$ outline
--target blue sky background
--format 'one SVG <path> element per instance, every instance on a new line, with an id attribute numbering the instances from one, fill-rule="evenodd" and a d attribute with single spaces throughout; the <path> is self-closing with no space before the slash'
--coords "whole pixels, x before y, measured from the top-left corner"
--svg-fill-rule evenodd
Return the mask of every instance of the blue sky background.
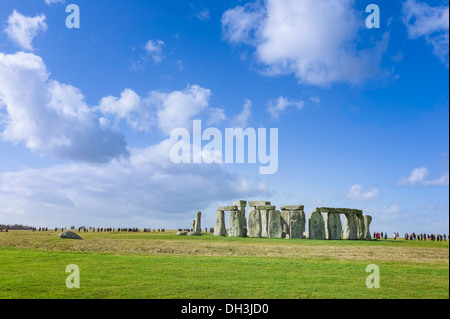
<path id="1" fill-rule="evenodd" d="M 49 5 L 44 1 L 6 0 L 0 3 L 0 222 L 53 227 L 76 225 L 112 227 L 189 227 L 195 211 L 203 211 L 203 227 L 213 227 L 216 207 L 237 200 L 270 200 L 274 205 L 303 204 L 308 214 L 317 206 L 358 208 L 373 216 L 372 231 L 449 233 L 448 175 L 449 171 L 449 134 L 448 1 L 377 1 L 381 12 L 381 29 L 366 29 L 365 24 L 367 1 L 336 0 L 337 8 L 328 8 L 326 2 L 308 0 L 260 1 L 60 1 Z M 212 126 L 222 129 L 233 126 L 279 128 L 279 169 L 275 175 L 259 175 L 259 164 L 205 165 L 175 165 L 168 162 L 167 132 L 163 130 L 172 120 L 161 115 L 170 108 L 191 124 L 193 119 L 202 119 L 204 128 Z M 83 116 L 68 120 L 49 108 L 51 97 L 67 97 L 58 107 L 86 105 L 90 125 Z M 17 40 L 30 19 L 44 14 L 46 27 L 36 27 L 36 34 L 27 36 L 32 46 L 27 48 Z M 67 29 L 65 7 L 70 3 L 78 3 L 81 15 L 81 29 Z M 127 99 L 117 105 L 104 97 L 119 98 L 127 88 L 140 98 L 134 109 Z M 100 105 L 122 110 L 127 118 L 140 123 L 146 117 L 145 129 L 138 130 L 116 113 L 106 112 Z M 71 140 L 70 148 L 51 147 L 51 137 L 66 136 Z M 24 102 L 22 92 L 31 92 L 43 98 L 32 105 Z M 269 111 L 281 96 L 289 103 L 275 113 Z M 14 10 L 21 15 L 15 31 L 8 32 Z M 47 71 L 49 78 L 30 82 L 37 69 Z M 194 94 L 203 102 L 193 105 L 180 98 Z M 19 130 L 20 117 L 35 113 L 30 122 Z M 31 70 L 25 62 L 41 58 L 38 68 Z M 159 51 L 148 50 L 148 42 L 161 43 Z M 51 81 L 71 86 L 57 92 Z M 173 105 L 169 97 L 174 91 L 181 100 Z M 325 69 L 331 71 L 318 79 L 317 74 Z M 99 124 L 101 117 L 109 121 L 107 127 Z M 74 87 L 83 97 L 72 96 Z M 101 160 L 102 151 L 109 156 L 108 160 Z M 246 101 L 251 101 L 251 109 L 245 110 Z M 40 142 L 30 146 L 37 136 Z"/>

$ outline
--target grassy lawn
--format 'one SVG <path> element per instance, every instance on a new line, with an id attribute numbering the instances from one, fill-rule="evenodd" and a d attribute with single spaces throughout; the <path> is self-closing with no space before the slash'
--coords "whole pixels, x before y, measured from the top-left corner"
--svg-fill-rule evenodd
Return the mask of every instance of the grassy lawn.
<path id="1" fill-rule="evenodd" d="M 166 233 L 81 233 L 83 241 L 60 240 L 55 233 L 10 232 L 0 234 L 0 298 L 164 298 L 237 299 L 323 298 L 449 298 L 449 287 L 448 242 L 411 242 L 402 240 L 374 241 L 324 241 L 233 238 L 219 238 L 209 235 L 198 237 L 179 237 L 170 232 Z M 65 271 L 68 264 L 76 264 L 80 267 L 81 289 L 66 289 L 65 282 L 68 275 Z M 380 270 L 380 289 L 368 289 L 365 284 L 368 275 L 365 271 L 368 264 L 377 264 Z"/>

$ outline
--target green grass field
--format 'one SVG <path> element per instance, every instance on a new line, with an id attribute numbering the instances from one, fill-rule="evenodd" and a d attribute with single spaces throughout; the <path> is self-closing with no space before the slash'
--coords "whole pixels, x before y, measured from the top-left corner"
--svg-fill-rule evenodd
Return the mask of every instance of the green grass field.
<path id="1" fill-rule="evenodd" d="M 209 234 L 199 237 L 179 237 L 172 232 L 156 233 L 80 233 L 84 241 L 61 240 L 55 232 L 43 232 L 13 231 L 8 233 L 0 233 L 0 298 L 130 298 L 173 299 L 177 298 L 196 299 L 213 299 L 344 298 L 449 298 L 449 242 L 426 242 L 397 240 L 377 241 L 330 241 L 236 238 L 218 238 Z M 70 289 L 66 288 L 66 267 L 70 264 L 76 264 L 80 270 L 80 289 Z M 380 270 L 380 289 L 367 289 L 366 284 L 366 267 L 370 264 L 376 264 Z"/>

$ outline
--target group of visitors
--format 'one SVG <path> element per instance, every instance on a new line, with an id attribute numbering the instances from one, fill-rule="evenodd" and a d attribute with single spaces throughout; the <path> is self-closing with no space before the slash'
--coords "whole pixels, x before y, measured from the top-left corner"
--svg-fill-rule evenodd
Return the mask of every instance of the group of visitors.
<path id="1" fill-rule="evenodd" d="M 442 234 L 424 234 L 426 233 L 417 234 L 413 232 L 413 233 L 408 234 L 407 232 L 404 237 L 406 239 L 404 240 L 409 240 L 428 241 L 446 241 L 447 237 L 447 235 L 446 234 L 440 235 Z"/>
<path id="2" fill-rule="evenodd" d="M 438 234 L 424 234 L 426 233 L 417 234 L 413 232 L 413 233 L 408 234 L 407 232 L 404 236 L 404 239 L 407 240 L 429 241 L 446 241 L 447 237 L 446 233 L 442 235 Z M 382 232 L 380 233 L 376 232 L 373 234 L 373 238 L 378 239 L 383 239 L 387 240 L 388 236 L 386 232 Z M 394 241 L 400 237 L 398 232 L 394 232 L 393 237 Z"/>
<path id="3" fill-rule="evenodd" d="M 8 229 L 7 228 L 3 229 L 3 227 L 0 227 L 0 232 L 4 232 L 2 231 L 8 232 Z"/>
<path id="4" fill-rule="evenodd" d="M 387 238 L 387 233 L 385 232 L 374 232 L 374 234 L 373 238 L 378 239 L 383 239 L 387 240 L 388 236 Z"/>
<path id="5" fill-rule="evenodd" d="M 31 227 L 32 232 L 41 231 L 48 231 L 48 228 L 46 227 L 38 227 L 40 228 L 35 227 Z"/>

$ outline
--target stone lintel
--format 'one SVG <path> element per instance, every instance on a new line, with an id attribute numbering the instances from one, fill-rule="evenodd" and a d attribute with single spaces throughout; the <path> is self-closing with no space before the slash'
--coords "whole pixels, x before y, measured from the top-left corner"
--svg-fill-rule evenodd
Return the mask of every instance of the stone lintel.
<path id="1" fill-rule="evenodd" d="M 266 205 L 262 205 L 260 206 L 256 206 L 256 209 L 259 210 L 264 210 L 268 211 L 275 210 L 276 208 L 276 206 Z"/>
<path id="2" fill-rule="evenodd" d="M 271 202 L 265 201 L 249 201 L 248 203 L 250 207 L 262 206 L 267 205 L 271 205 Z"/>
<path id="3" fill-rule="evenodd" d="M 227 206 L 219 207 L 218 210 L 221 211 L 234 211 L 238 210 L 238 207 L 234 205 L 235 206 Z"/>
<path id="4" fill-rule="evenodd" d="M 283 211 L 300 211 L 304 210 L 304 205 L 288 205 L 286 206 L 282 206 L 279 208 Z"/>
<path id="5" fill-rule="evenodd" d="M 336 208 L 324 207 L 315 208 L 317 209 L 315 210 L 324 213 L 331 213 L 350 214 L 354 214 L 360 215 L 364 214 L 362 210 L 345 208 Z"/>

